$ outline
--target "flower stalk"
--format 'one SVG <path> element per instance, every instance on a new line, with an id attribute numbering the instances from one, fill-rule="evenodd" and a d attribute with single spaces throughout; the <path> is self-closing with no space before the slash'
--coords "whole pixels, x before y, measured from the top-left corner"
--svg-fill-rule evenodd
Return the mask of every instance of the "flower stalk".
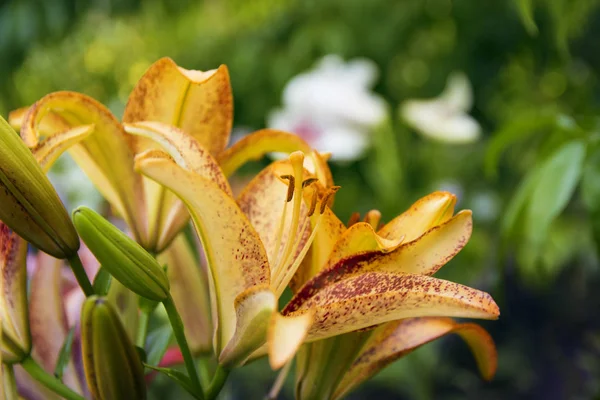
<path id="1" fill-rule="evenodd" d="M 83 397 L 73 391 L 54 376 L 45 371 L 31 356 L 27 356 L 20 364 L 31 377 L 49 389 L 68 400 L 85 400 Z"/>

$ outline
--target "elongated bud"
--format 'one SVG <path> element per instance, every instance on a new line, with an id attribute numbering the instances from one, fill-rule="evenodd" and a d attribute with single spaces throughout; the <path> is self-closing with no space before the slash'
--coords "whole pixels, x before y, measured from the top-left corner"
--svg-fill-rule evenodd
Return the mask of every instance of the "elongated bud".
<path id="1" fill-rule="evenodd" d="M 57 258 L 68 258 L 74 255 L 79 247 L 79 240 L 69 216 L 55 190 L 31 152 L 4 119 L 0 116 L 0 219 L 22 237 L 41 250 Z"/>
<path id="2" fill-rule="evenodd" d="M 129 289 L 139 295 L 155 301 L 162 301 L 168 298 L 170 288 L 167 275 L 152 255 L 151 255 L 138 244 L 104 218 L 94 211 L 86 207 L 79 207 L 73 213 L 73 220 L 78 233 L 82 239 L 104 268 L 116 279 Z"/>
<path id="3" fill-rule="evenodd" d="M 135 348 L 128 336 L 116 313 L 105 299 L 97 296 L 91 296 L 84 302 L 81 319 L 82 341 L 82 353 L 85 375 L 93 399 L 100 400 L 125 399 L 146 399 L 146 390 L 143 367 L 141 361 Z"/>

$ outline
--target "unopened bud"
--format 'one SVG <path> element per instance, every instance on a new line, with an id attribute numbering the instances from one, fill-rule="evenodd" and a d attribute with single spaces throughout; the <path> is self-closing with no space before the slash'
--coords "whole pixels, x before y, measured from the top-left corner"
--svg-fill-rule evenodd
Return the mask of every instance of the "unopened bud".
<path id="1" fill-rule="evenodd" d="M 81 318 L 82 342 L 82 355 L 86 379 L 93 398 L 99 400 L 126 399 L 146 399 L 146 390 L 143 367 L 137 351 L 128 336 L 117 314 L 105 299 L 97 296 L 92 296 L 87 298 L 83 305 Z"/>
<path id="2" fill-rule="evenodd" d="M 136 242 L 96 212 L 86 207 L 79 207 L 73 213 L 73 220 L 78 233 L 87 246 L 106 270 L 116 279 L 129 289 L 139 295 L 154 301 L 162 301 L 168 298 L 170 287 L 166 273 L 153 256 L 146 251 Z"/>
<path id="3" fill-rule="evenodd" d="M 31 152 L 15 132 L 1 116 L 0 118 L 0 219 L 20 236 L 41 250 L 57 258 L 69 258 L 75 254 L 79 248 L 79 239 L 67 212 L 58 195 Z"/>

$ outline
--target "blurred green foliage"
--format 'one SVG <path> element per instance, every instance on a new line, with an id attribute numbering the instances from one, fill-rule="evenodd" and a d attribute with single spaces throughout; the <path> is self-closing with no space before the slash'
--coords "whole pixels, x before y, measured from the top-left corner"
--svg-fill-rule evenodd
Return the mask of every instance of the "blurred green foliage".
<path id="1" fill-rule="evenodd" d="M 503 313 L 500 322 L 486 324 L 499 342 L 500 364 L 497 380 L 489 386 L 479 380 L 465 348 L 450 340 L 420 351 L 389 368 L 365 388 L 372 394 L 401 394 L 409 398 L 589 398 L 600 389 L 600 329 L 595 314 L 600 296 L 593 284 L 599 280 L 598 261 L 600 237 L 600 136 L 599 129 L 600 17 L 598 0 L 425 0 L 302 0 L 110 1 L 19 0 L 0 5 L 0 113 L 29 104 L 53 90 L 77 90 L 99 99 L 119 115 L 134 84 L 153 61 L 167 55 L 186 68 L 207 70 L 226 63 L 230 70 L 235 100 L 235 126 L 252 129 L 263 128 L 267 112 L 281 103 L 281 92 L 289 79 L 311 67 L 318 58 L 333 53 L 347 58 L 365 57 L 377 62 L 381 74 L 375 90 L 390 104 L 390 120 L 375 131 L 370 155 L 354 163 L 333 166 L 334 178 L 343 188 L 335 209 L 342 218 L 377 207 L 388 221 L 421 196 L 435 189 L 452 187 L 460 196 L 459 207 L 474 209 L 475 230 L 470 244 L 438 276 L 488 290 L 498 299 Z M 425 98 L 440 94 L 449 73 L 462 69 L 473 83 L 475 104 L 472 114 L 484 128 L 485 138 L 478 143 L 456 146 L 426 140 L 413 133 L 397 116 L 398 104 L 409 98 Z M 262 393 L 274 375 L 256 379 L 267 370 L 262 363 L 248 368 L 238 386 L 227 389 L 233 394 Z M 578 312 L 562 312 L 567 303 Z"/>

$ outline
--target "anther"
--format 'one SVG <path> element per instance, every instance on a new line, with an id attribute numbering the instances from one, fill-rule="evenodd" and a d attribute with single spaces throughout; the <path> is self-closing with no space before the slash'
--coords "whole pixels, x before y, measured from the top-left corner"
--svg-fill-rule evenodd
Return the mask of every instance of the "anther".
<path id="1" fill-rule="evenodd" d="M 356 212 L 354 212 L 350 217 L 347 225 L 348 227 L 348 228 L 360 221 L 360 213 Z"/>
<path id="2" fill-rule="evenodd" d="M 302 183 L 302 188 L 304 188 L 319 180 L 316 178 L 306 178 Z"/>
<path id="3" fill-rule="evenodd" d="M 288 189 L 286 202 L 290 202 L 293 198 L 295 185 L 295 179 L 293 175 L 283 175 L 279 177 L 284 180 L 288 180 L 289 181 L 288 185 Z"/>
<path id="4" fill-rule="evenodd" d="M 311 201 L 309 210 L 307 215 L 309 216 L 309 217 L 313 215 L 315 211 L 318 199 L 318 191 L 315 187 L 315 189 L 311 198 Z"/>
<path id="5" fill-rule="evenodd" d="M 321 201 L 320 210 L 320 214 L 323 214 L 328 203 L 330 198 L 342 187 L 338 186 L 333 186 L 328 189 L 328 190 L 323 197 Z"/>

